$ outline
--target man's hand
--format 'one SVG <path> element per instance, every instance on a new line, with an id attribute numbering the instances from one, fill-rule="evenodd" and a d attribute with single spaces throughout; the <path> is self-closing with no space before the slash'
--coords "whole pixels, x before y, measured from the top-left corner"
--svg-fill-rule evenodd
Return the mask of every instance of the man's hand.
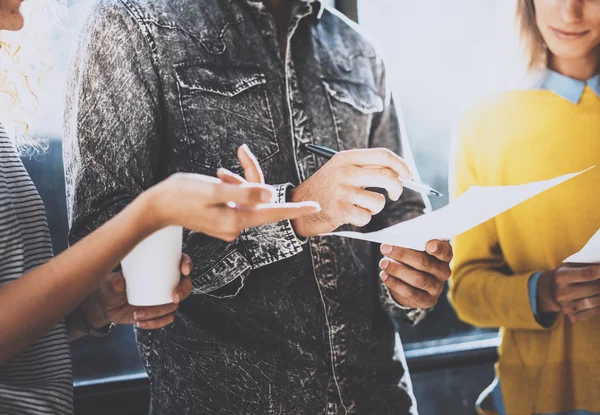
<path id="1" fill-rule="evenodd" d="M 573 323 L 587 320 L 600 315 L 600 265 L 579 266 L 565 265 L 556 270 L 542 274 L 538 283 L 538 306 L 541 312 L 563 312 Z"/>
<path id="2" fill-rule="evenodd" d="M 380 276 L 398 303 L 408 308 L 429 308 L 435 305 L 443 291 L 445 283 L 451 275 L 450 262 L 454 256 L 450 242 L 434 240 L 429 242 L 426 247 L 426 252 L 422 252 L 404 248 L 387 245 L 381 245 L 381 251 L 384 256 L 380 263 L 381 272 Z"/>
<path id="3" fill-rule="evenodd" d="M 174 321 L 175 313 L 180 302 L 187 298 L 190 294 L 192 289 L 192 283 L 189 276 L 193 267 L 190 257 L 184 254 L 181 263 L 181 271 L 183 276 L 179 285 L 173 293 L 173 303 L 165 305 L 141 307 L 132 306 L 127 301 L 125 280 L 121 273 L 113 273 L 103 282 L 100 288 L 81 305 L 85 318 L 93 328 L 99 329 L 111 323 L 122 324 L 135 324 L 138 328 L 147 329 L 157 329 L 169 325 Z"/>
<path id="4" fill-rule="evenodd" d="M 403 187 L 398 177 L 409 180 L 412 176 L 407 164 L 400 157 L 388 149 L 370 149 L 342 151 L 336 155 L 312 176 L 299 186 L 291 191 L 291 202 L 316 201 L 321 205 L 321 212 L 313 215 L 294 219 L 292 224 L 296 233 L 302 238 L 330 232 L 342 225 L 349 224 L 362 227 L 368 224 L 372 217 L 383 210 L 386 200 L 384 196 L 378 193 L 366 190 L 366 188 L 385 188 L 391 200 L 398 200 L 403 192 Z"/>

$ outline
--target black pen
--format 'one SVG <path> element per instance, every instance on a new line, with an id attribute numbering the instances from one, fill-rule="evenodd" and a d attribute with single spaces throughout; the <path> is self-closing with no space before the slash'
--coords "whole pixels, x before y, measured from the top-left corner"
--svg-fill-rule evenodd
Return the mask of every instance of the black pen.
<path id="1" fill-rule="evenodd" d="M 415 191 L 421 193 L 432 196 L 442 196 L 442 193 L 439 192 L 427 185 L 410 180 L 405 180 L 399 177 L 404 187 Z M 330 159 L 337 154 L 337 151 L 326 147 L 311 144 L 307 144 L 306 149 L 310 152 L 326 159 Z"/>

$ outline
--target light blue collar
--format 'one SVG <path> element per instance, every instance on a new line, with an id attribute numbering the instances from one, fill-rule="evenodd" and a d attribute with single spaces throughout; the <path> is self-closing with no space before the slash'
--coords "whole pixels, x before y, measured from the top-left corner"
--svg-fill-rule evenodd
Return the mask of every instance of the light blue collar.
<path id="1" fill-rule="evenodd" d="M 581 81 L 561 74 L 551 70 L 547 70 L 540 80 L 535 86 L 534 89 L 548 90 L 568 100 L 574 104 L 578 104 L 580 101 L 586 85 L 600 98 L 600 73 L 586 81 Z"/>

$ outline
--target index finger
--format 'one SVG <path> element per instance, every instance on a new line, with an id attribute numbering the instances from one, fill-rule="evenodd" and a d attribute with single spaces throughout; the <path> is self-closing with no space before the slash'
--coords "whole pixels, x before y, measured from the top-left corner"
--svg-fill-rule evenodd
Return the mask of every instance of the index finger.
<path id="1" fill-rule="evenodd" d="M 363 149 L 343 151 L 337 154 L 334 158 L 340 159 L 358 166 L 379 166 L 386 167 L 392 170 L 400 177 L 405 180 L 409 180 L 412 179 L 412 174 L 406 162 L 399 156 L 390 150 L 385 148 L 374 148 L 372 149 Z"/>
<path id="2" fill-rule="evenodd" d="M 442 261 L 435 257 L 424 252 L 396 246 L 392 246 L 387 244 L 383 244 L 380 249 L 382 254 L 385 256 L 419 271 L 422 271 L 433 276 L 437 279 L 445 281 L 450 277 L 450 270 L 447 262 Z"/>
<path id="3" fill-rule="evenodd" d="M 248 183 L 247 181 L 240 176 L 224 168 L 219 168 L 217 171 L 217 177 L 223 181 L 223 182 L 231 184 L 239 184 L 237 185 Z"/>
<path id="4" fill-rule="evenodd" d="M 298 203 L 289 203 L 267 204 L 260 205 L 252 209 L 239 210 L 238 213 L 243 228 L 249 228 L 271 223 L 279 222 L 287 219 L 292 220 L 304 216 L 317 213 L 321 210 L 320 205 L 315 202 L 302 202 Z"/>
<path id="5" fill-rule="evenodd" d="M 157 319 L 167 315 L 171 314 L 177 310 L 179 304 L 173 303 L 168 304 L 156 306 L 136 307 L 133 316 L 135 321 L 139 322 Z"/>
<path id="6" fill-rule="evenodd" d="M 201 184 L 207 188 L 204 189 L 208 198 L 213 199 L 209 202 L 212 204 L 225 204 L 232 202 L 238 205 L 246 205 L 251 206 L 269 202 L 275 198 L 275 190 L 270 186 L 250 183 L 238 185 L 226 183 L 205 183 Z"/>
<path id="7" fill-rule="evenodd" d="M 591 265 L 587 266 L 583 266 L 579 267 L 575 266 L 566 266 L 559 269 L 556 274 L 557 283 L 573 284 L 578 283 L 584 283 L 594 281 L 600 279 L 600 265 Z"/>

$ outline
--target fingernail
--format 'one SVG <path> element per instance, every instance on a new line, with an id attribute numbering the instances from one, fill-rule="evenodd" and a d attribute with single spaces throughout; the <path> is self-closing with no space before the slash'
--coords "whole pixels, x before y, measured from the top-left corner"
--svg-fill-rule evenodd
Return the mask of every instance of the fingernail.
<path id="1" fill-rule="evenodd" d="M 246 153 L 250 153 L 250 150 L 247 144 L 243 144 L 242 147 Z"/>
<path id="2" fill-rule="evenodd" d="M 388 279 L 389 275 L 387 273 L 383 272 L 381 272 L 380 275 L 381 280 L 385 282 Z"/>
<path id="3" fill-rule="evenodd" d="M 136 325 L 138 328 L 142 328 L 146 327 L 146 322 L 137 322 Z"/>
<path id="4" fill-rule="evenodd" d="M 314 202 L 310 201 L 312 202 L 304 202 L 306 206 L 310 206 L 310 207 L 314 208 L 316 213 L 321 212 L 321 207 L 319 203 L 318 202 Z"/>
<path id="5" fill-rule="evenodd" d="M 174 296 L 174 303 L 177 304 L 180 302 L 180 295 L 179 293 L 175 293 Z"/>
<path id="6" fill-rule="evenodd" d="M 134 319 L 137 320 L 144 318 L 146 316 L 146 312 L 142 311 L 138 311 L 134 312 Z"/>
<path id="7" fill-rule="evenodd" d="M 391 253 L 393 249 L 394 248 L 390 245 L 384 244 L 381 247 L 381 252 L 386 255 Z"/>
<path id="8" fill-rule="evenodd" d="M 432 254 L 436 253 L 438 249 L 438 245 L 437 244 L 433 244 L 428 247 L 428 252 Z"/>
<path id="9" fill-rule="evenodd" d="M 389 260 L 386 258 L 385 258 L 380 261 L 380 268 L 384 270 L 389 266 Z"/>

